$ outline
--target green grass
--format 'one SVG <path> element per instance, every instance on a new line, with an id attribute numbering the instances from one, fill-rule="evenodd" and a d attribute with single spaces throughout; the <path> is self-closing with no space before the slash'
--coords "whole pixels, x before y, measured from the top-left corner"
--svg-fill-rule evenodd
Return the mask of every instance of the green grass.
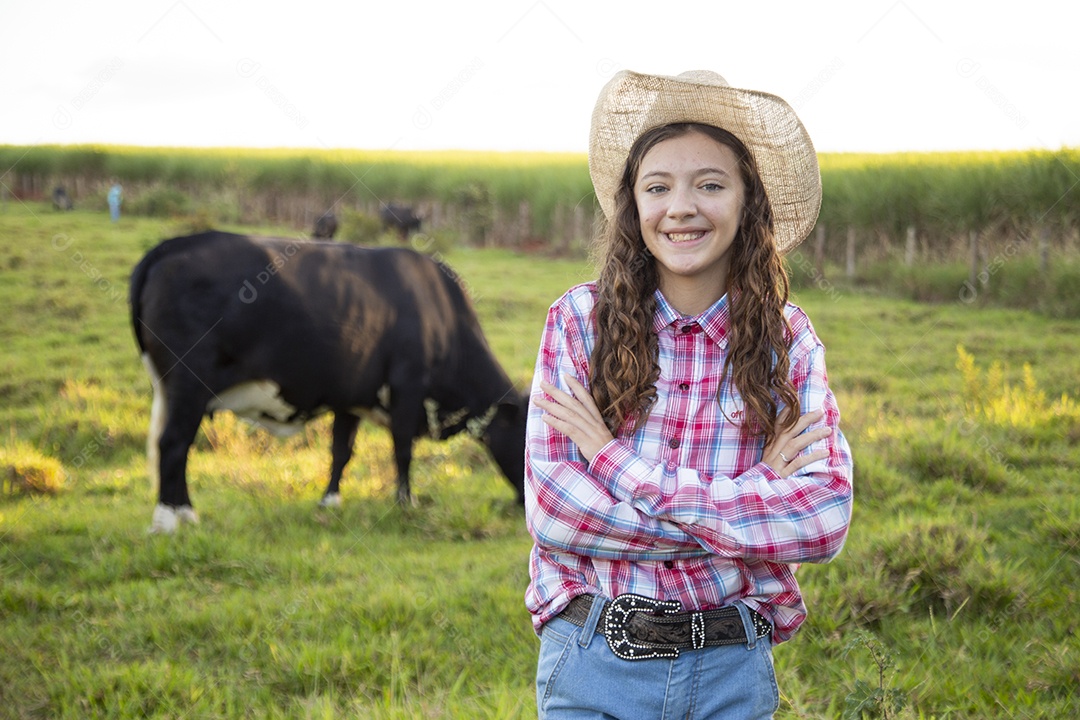
<path id="1" fill-rule="evenodd" d="M 56 495 L 0 494 L 0 718 L 345 718 L 532 718 L 536 643 L 523 602 L 530 542 L 510 488 L 480 446 L 467 438 L 417 444 L 413 485 L 421 506 L 403 512 L 394 503 L 389 439 L 384 431 L 363 427 L 343 486 L 344 508 L 332 511 L 315 508 L 329 468 L 329 426 L 324 420 L 286 441 L 273 440 L 224 414 L 205 424 L 191 455 L 190 488 L 202 522 L 170 538 L 146 535 L 155 498 L 145 471 L 144 443 L 151 395 L 127 324 L 127 273 L 145 249 L 182 228 L 168 221 L 126 218 L 112 226 L 104 212 L 56 214 L 44 205 L 10 202 L 0 217 L 0 446 L 61 462 L 67 480 Z M 797 292 L 827 347 L 829 371 L 856 459 L 856 508 L 848 546 L 834 563 L 799 570 L 810 616 L 801 633 L 775 651 L 783 718 L 839 718 L 858 681 L 876 682 L 876 668 L 866 655 L 845 650 L 859 630 L 871 632 L 896 658 L 888 681 L 910 700 L 902 718 L 1063 718 L 1077 715 L 1080 680 L 1080 499 L 1080 425 L 1074 402 L 1050 406 L 1062 396 L 1078 397 L 1079 322 L 955 301 L 929 305 L 830 287 Z M 445 249 L 443 258 L 462 274 L 495 351 L 519 387 L 528 384 L 547 306 L 567 287 L 592 276 L 587 263 L 525 256 L 503 250 Z M 1021 419 L 994 409 L 1010 397 L 1026 398 Z M 958 345 L 973 359 L 962 372 Z"/>

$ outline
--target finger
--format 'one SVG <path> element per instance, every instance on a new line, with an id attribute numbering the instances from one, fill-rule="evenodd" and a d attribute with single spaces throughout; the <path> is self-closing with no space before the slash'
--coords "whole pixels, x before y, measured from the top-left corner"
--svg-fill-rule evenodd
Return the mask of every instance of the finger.
<path id="1" fill-rule="evenodd" d="M 602 417 L 587 389 L 573 375 L 565 374 L 563 376 L 570 389 L 569 393 L 545 381 L 541 381 L 541 387 L 554 401 L 574 414 L 581 417 L 583 421 L 603 422 Z"/>
<path id="2" fill-rule="evenodd" d="M 573 395 L 583 406 L 594 419 L 602 421 L 602 416 L 591 395 L 587 388 L 575 376 L 568 374 L 564 374 L 563 377 L 572 391 Z"/>
<path id="3" fill-rule="evenodd" d="M 591 462 L 595 456 L 611 439 L 610 435 L 596 434 L 590 433 L 588 428 L 581 428 L 550 415 L 543 415 L 542 419 L 553 431 L 561 433 L 573 443 L 587 462 Z"/>
<path id="4" fill-rule="evenodd" d="M 575 425 L 571 422 L 566 421 L 552 415 L 546 414 L 541 417 L 543 422 L 555 431 L 563 435 L 576 445 L 579 446 L 585 437 L 584 433 Z"/>
<path id="5" fill-rule="evenodd" d="M 564 403 L 573 400 L 573 396 L 551 383 L 542 380 L 540 383 L 541 389 L 557 402 Z"/>
<path id="6" fill-rule="evenodd" d="M 829 454 L 828 450 L 819 450 L 805 455 L 801 455 L 792 459 L 787 465 L 784 470 L 784 475 L 789 475 L 811 464 L 819 461 L 828 458 Z"/>
<path id="7" fill-rule="evenodd" d="M 802 415 L 793 427 L 789 430 L 779 432 L 773 440 L 772 447 L 784 450 L 786 456 L 791 457 L 810 443 L 798 445 L 792 442 L 799 442 L 795 438 L 800 438 L 811 423 L 821 419 L 825 415 L 821 409 Z"/>
<path id="8" fill-rule="evenodd" d="M 781 477 L 789 477 L 808 465 L 828 457 L 830 453 L 826 450 L 820 450 L 812 453 L 791 458 L 787 463 L 780 462 L 774 469 Z"/>
<path id="9" fill-rule="evenodd" d="M 801 433 L 812 424 L 820 420 L 824 417 L 824 410 L 820 409 L 803 414 L 792 428 L 782 433 L 793 437 Z"/>
<path id="10" fill-rule="evenodd" d="M 580 417 L 566 414 L 560 407 L 556 406 L 550 410 L 545 410 L 545 413 L 541 416 L 541 420 L 551 427 L 566 435 L 576 442 L 578 441 L 585 431 L 584 431 Z"/>
<path id="11" fill-rule="evenodd" d="M 570 437 L 574 432 L 574 426 L 570 423 L 552 414 L 546 414 L 541 417 L 543 422 L 567 436 Z"/>
<path id="12" fill-rule="evenodd" d="M 540 385 L 542 390 L 548 395 L 543 400 L 550 403 L 552 402 L 560 406 L 575 412 L 584 413 L 581 403 L 571 394 L 545 381 L 541 381 Z"/>
<path id="13" fill-rule="evenodd" d="M 784 443 L 783 448 L 785 455 L 791 457 L 813 444 L 830 436 L 833 431 L 831 427 L 826 427 L 815 429 L 792 438 Z"/>
<path id="14" fill-rule="evenodd" d="M 579 409 L 569 403 L 574 403 L 572 397 L 568 403 L 560 403 L 554 400 L 537 396 L 534 401 L 546 414 L 554 416 L 564 421 L 570 422 L 576 419 L 580 420 L 584 415 Z"/>

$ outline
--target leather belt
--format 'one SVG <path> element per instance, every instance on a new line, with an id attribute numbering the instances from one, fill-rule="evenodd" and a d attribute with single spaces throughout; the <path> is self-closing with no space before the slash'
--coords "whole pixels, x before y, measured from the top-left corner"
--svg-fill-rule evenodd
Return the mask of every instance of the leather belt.
<path id="1" fill-rule="evenodd" d="M 697 612 L 679 612 L 681 605 L 674 601 L 660 601 L 634 594 L 624 594 L 606 602 L 595 630 L 606 637 L 609 646 L 616 656 L 629 660 L 678 657 L 680 650 L 746 643 L 748 635 L 739 611 L 735 606 Z M 578 595 L 557 616 L 579 627 L 584 627 L 595 599 L 594 595 Z M 758 638 L 771 634 L 773 626 L 763 615 L 747 607 L 751 619 L 753 635 Z"/>

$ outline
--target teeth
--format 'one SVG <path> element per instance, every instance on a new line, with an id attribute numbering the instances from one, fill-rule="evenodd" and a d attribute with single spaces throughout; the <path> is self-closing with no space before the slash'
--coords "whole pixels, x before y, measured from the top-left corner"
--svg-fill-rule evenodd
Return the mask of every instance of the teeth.
<path id="1" fill-rule="evenodd" d="M 690 233 L 668 233 L 667 236 L 672 242 L 683 242 L 698 239 L 705 233 L 702 232 L 694 232 Z"/>

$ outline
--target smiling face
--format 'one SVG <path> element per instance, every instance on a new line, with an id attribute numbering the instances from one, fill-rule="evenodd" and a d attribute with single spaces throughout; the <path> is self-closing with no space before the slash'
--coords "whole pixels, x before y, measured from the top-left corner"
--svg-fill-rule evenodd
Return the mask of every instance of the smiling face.
<path id="1" fill-rule="evenodd" d="M 659 288 L 673 307 L 685 314 L 699 314 L 726 293 L 732 248 L 741 220 L 745 191 L 737 156 L 730 148 L 695 130 L 658 142 L 642 158 L 633 189 L 642 237 L 656 264 Z"/>

